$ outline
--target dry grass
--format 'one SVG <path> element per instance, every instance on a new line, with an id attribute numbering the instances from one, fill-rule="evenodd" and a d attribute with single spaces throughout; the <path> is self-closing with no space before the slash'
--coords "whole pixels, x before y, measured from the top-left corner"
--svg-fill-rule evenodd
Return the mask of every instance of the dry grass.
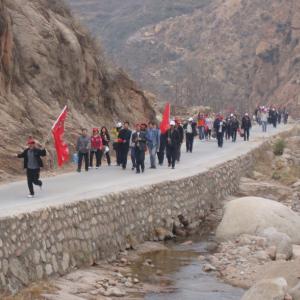
<path id="1" fill-rule="evenodd" d="M 16 295 L 12 296 L 4 295 L 0 295 L 0 299 L 3 300 L 44 300 L 46 299 L 42 295 L 46 293 L 54 293 L 58 290 L 48 282 L 39 282 L 37 283 L 31 284 L 30 286 L 26 288 Z"/>

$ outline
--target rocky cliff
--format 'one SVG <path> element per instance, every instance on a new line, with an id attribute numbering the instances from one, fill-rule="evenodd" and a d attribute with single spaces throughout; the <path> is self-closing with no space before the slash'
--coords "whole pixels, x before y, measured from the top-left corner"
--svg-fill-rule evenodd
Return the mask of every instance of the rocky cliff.
<path id="1" fill-rule="evenodd" d="M 0 147 L 0 169 L 9 173 L 2 173 L 2 178 L 19 170 L 20 164 L 10 156 L 20 149 L 29 135 L 33 135 L 41 141 L 45 138 L 52 124 L 66 103 L 69 107 L 70 114 L 67 124 L 67 139 L 72 142 L 82 126 L 89 128 L 93 126 L 109 125 L 118 120 L 144 120 L 155 116 L 150 102 L 143 92 L 137 88 L 125 73 L 108 65 L 97 43 L 87 32 L 72 16 L 69 10 L 64 6 L 60 0 L 0 0 L 0 132 L 1 136 Z"/>
<path id="2" fill-rule="evenodd" d="M 180 104 L 210 105 L 217 109 L 229 109 L 234 106 L 241 111 L 252 109 L 256 103 L 274 102 L 282 105 L 289 104 L 291 110 L 295 115 L 300 115 L 298 96 L 299 92 L 298 63 L 300 52 L 298 44 L 299 36 L 299 5 L 296 0 L 224 0 L 202 1 L 145 1 L 139 4 L 133 0 L 125 0 L 117 5 L 118 0 L 112 0 L 110 6 L 105 5 L 105 0 L 96 1 L 68 0 L 91 27 L 94 33 L 111 39 L 105 38 L 105 46 L 120 64 L 145 86 L 165 99 L 170 99 Z"/>

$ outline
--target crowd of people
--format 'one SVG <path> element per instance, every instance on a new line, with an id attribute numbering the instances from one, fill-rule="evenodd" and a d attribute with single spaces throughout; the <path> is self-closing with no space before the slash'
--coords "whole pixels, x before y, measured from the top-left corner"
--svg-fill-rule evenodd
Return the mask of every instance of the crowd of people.
<path id="1" fill-rule="evenodd" d="M 231 113 L 226 116 L 220 113 L 216 114 L 207 114 L 201 113 L 182 122 L 178 117 L 170 121 L 168 130 L 162 131 L 156 122 L 142 123 L 135 125 L 131 131 L 129 122 L 117 123 L 110 133 L 106 127 L 98 128 L 93 128 L 91 136 L 88 135 L 88 130 L 84 128 L 78 138 L 76 145 L 76 152 L 72 160 L 77 163 L 77 171 L 81 173 L 83 161 L 85 172 L 92 168 L 98 169 L 102 164 L 104 159 L 110 167 L 112 163 L 111 152 L 115 152 L 116 165 L 125 170 L 128 164 L 128 157 L 131 157 L 131 169 L 138 174 L 145 172 L 145 154 L 148 150 L 151 169 L 156 169 L 157 165 L 163 166 L 166 157 L 168 167 L 175 169 L 176 163 L 180 162 L 182 145 L 185 139 L 186 152 L 192 153 L 195 137 L 203 141 L 217 140 L 218 147 L 222 148 L 224 143 L 224 139 L 230 140 L 235 144 L 238 136 L 242 137 L 245 141 L 249 141 L 253 120 L 262 127 L 263 132 L 267 132 L 268 123 L 275 127 L 283 121 L 285 125 L 288 120 L 288 113 L 287 109 L 277 110 L 274 106 L 268 107 L 261 106 L 256 108 L 252 119 L 247 112 L 241 117 L 234 113 Z M 27 177 L 29 192 L 28 197 L 34 197 L 34 192 L 33 184 L 42 187 L 42 182 L 40 179 L 40 168 L 44 166 L 41 157 L 46 156 L 46 150 L 37 143 L 31 136 L 28 142 L 28 148 L 17 156 L 24 159 L 24 167 L 27 171 Z"/>

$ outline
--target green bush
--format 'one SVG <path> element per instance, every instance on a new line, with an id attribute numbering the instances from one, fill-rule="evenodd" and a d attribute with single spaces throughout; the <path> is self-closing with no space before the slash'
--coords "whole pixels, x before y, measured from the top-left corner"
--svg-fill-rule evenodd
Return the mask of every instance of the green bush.
<path id="1" fill-rule="evenodd" d="M 284 140 L 283 139 L 279 139 L 274 143 L 273 150 L 274 155 L 279 156 L 283 155 L 284 151 L 286 145 Z"/>

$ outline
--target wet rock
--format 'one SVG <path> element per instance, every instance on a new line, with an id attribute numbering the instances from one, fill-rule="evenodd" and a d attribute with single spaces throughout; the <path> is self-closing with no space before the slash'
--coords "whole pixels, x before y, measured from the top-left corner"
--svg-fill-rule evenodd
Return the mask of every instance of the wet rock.
<path id="1" fill-rule="evenodd" d="M 246 292 L 242 298 L 242 300 L 284 300 L 284 298 L 287 293 L 287 283 L 285 279 L 281 277 L 279 277 L 279 278 L 263 280 L 258 282 Z"/>
<path id="2" fill-rule="evenodd" d="M 175 237 L 173 233 L 162 227 L 158 227 L 156 228 L 155 229 L 155 235 L 158 239 L 159 241 L 163 241 L 167 240 L 172 239 Z"/>

